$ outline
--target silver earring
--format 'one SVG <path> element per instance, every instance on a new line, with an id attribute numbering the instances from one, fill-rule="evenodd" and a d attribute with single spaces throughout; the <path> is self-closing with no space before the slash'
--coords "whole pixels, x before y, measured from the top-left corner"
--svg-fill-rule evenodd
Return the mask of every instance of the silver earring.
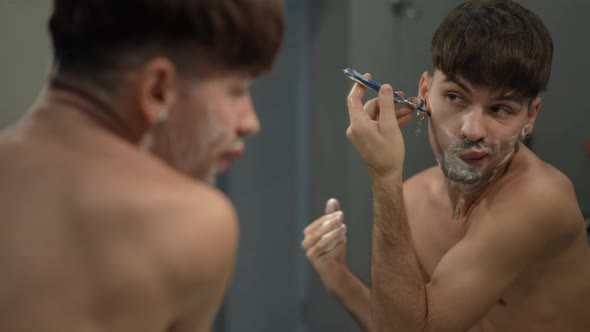
<path id="1" fill-rule="evenodd" d="M 153 127 L 146 130 L 141 139 L 139 144 L 142 151 L 149 151 L 152 149 L 154 140 L 153 136 L 153 128 L 163 123 L 167 120 L 169 113 L 167 109 L 163 109 L 158 115 L 155 120 Z"/>
<path id="2" fill-rule="evenodd" d="M 156 126 L 166 121 L 168 117 L 169 113 L 167 109 L 163 109 L 157 116 L 154 122 L 154 126 Z"/>

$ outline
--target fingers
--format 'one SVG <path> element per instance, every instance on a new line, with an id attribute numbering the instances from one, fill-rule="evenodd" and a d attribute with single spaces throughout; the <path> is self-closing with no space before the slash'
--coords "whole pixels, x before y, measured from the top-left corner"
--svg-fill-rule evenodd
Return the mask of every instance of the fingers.
<path id="1" fill-rule="evenodd" d="M 306 227 L 303 231 L 305 237 L 303 241 L 305 242 L 308 238 L 318 231 L 322 232 L 323 227 L 323 233 L 325 233 L 339 224 L 342 224 L 344 221 L 344 216 L 341 210 L 336 212 L 324 215 L 317 219 Z"/>
<path id="2" fill-rule="evenodd" d="M 349 112 L 350 122 L 351 124 L 358 121 L 356 120 L 361 117 L 366 117 L 366 115 L 363 111 L 362 99 L 364 95 L 365 87 L 358 83 L 355 83 L 352 88 L 347 98 L 347 103 Z M 362 75 L 370 80 L 371 74 Z"/>
<path id="3" fill-rule="evenodd" d="M 338 227 L 323 235 L 310 249 L 306 250 L 308 259 L 314 259 L 323 255 L 335 249 L 339 244 L 344 243 L 346 236 L 345 236 L 347 229 L 346 225 L 342 224 L 338 226 Z"/>
<path id="4" fill-rule="evenodd" d="M 364 108 L 365 113 L 373 120 L 374 120 L 378 121 L 379 113 L 379 108 L 377 102 L 378 102 L 378 98 L 373 98 L 365 103 Z"/>
<path id="5" fill-rule="evenodd" d="M 325 213 L 326 214 L 328 214 L 336 212 L 340 210 L 340 205 L 337 199 L 333 198 L 331 198 L 326 202 Z"/>
<path id="6" fill-rule="evenodd" d="M 394 125 L 398 126 L 393 96 L 393 90 L 390 84 L 383 84 L 378 94 L 378 104 L 380 109 L 379 124 L 381 128 L 390 127 Z"/>
<path id="7" fill-rule="evenodd" d="M 339 222 L 339 220 L 343 220 L 342 212 L 341 211 L 337 211 L 329 214 L 326 214 L 317 219 L 306 227 L 304 230 L 304 235 L 306 236 L 312 233 L 325 224 L 326 224 L 332 221 L 330 220 L 335 220 L 335 222 Z"/>
<path id="8" fill-rule="evenodd" d="M 325 215 L 319 218 L 304 229 L 304 239 L 301 244 L 306 251 L 318 241 L 323 236 L 343 223 L 343 214 L 340 210 L 340 205 L 337 199 L 331 198 L 326 202 Z"/>
<path id="9" fill-rule="evenodd" d="M 344 217 L 342 211 L 337 211 L 337 212 L 330 214 L 325 215 L 319 218 L 311 224 L 306 227 L 304 231 L 304 240 L 302 241 L 302 245 L 305 250 L 314 245 L 319 239 L 323 235 L 343 223 Z"/>
<path id="10" fill-rule="evenodd" d="M 397 118 L 400 128 L 406 125 L 412 118 L 415 111 L 412 107 L 406 106 L 398 107 L 402 104 L 398 104 L 395 109 L 396 118 Z M 377 121 L 379 120 L 379 111 L 378 98 L 374 98 L 366 102 L 364 108 L 365 111 L 370 118 Z M 403 92 L 399 91 L 397 93 L 403 96 Z"/>
<path id="11" fill-rule="evenodd" d="M 347 238 L 344 232 L 344 235 L 335 239 L 330 243 L 327 246 L 320 255 L 320 256 L 328 253 L 337 248 L 340 244 L 345 245 L 346 245 Z"/>

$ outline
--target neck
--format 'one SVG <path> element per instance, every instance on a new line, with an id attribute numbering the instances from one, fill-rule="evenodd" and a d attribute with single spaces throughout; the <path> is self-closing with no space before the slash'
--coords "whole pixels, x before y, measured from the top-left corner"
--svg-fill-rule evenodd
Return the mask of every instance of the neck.
<path id="1" fill-rule="evenodd" d="M 91 123 L 111 133 L 131 142 L 136 143 L 141 135 L 141 129 L 137 128 L 133 125 L 133 121 L 122 115 L 125 113 L 115 106 L 117 104 L 112 96 L 107 93 L 76 80 L 72 80 L 62 77 L 56 77 L 51 80 L 47 89 L 42 98 L 43 108 L 47 111 L 55 112 L 74 111 L 81 115 Z"/>

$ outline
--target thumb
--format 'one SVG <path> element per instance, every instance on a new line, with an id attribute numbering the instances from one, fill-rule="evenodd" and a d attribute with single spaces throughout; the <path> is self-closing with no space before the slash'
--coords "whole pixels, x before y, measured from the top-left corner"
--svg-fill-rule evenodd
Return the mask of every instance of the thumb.
<path id="1" fill-rule="evenodd" d="M 333 198 L 331 198 L 327 201 L 325 209 L 325 214 L 328 214 L 339 211 L 340 209 L 340 205 L 337 199 Z"/>

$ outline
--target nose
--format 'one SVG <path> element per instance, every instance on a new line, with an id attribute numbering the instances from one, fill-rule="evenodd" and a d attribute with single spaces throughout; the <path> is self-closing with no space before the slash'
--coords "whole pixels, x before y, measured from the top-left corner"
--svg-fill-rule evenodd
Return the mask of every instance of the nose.
<path id="1" fill-rule="evenodd" d="M 255 135 L 259 132 L 261 127 L 260 122 L 253 105 L 252 101 L 249 97 L 245 103 L 243 111 L 238 127 L 238 135 L 241 136 Z"/>
<path id="2" fill-rule="evenodd" d="M 485 139 L 487 135 L 487 132 L 485 124 L 484 111 L 481 109 L 477 109 L 475 110 L 471 110 L 464 115 L 460 133 L 462 139 L 470 141 L 480 141 Z"/>

